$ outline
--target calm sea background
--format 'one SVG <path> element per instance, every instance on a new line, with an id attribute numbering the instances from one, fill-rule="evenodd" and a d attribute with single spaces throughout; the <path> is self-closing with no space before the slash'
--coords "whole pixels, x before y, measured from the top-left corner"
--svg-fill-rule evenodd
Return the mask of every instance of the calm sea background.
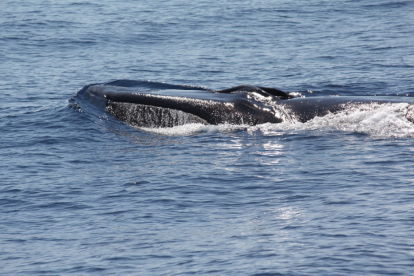
<path id="1" fill-rule="evenodd" d="M 310 97 L 344 95 L 385 95 L 414 96 L 414 1 L 381 0 L 371 1 L 293 1 L 281 0 L 233 1 L 179 0 L 163 1 L 93 0 L 87 1 L 1 0 L 0 8 L 0 275 L 386 275 L 414 275 L 414 125 L 404 119 L 405 105 L 317 118 L 306 124 L 261 125 L 256 127 L 223 125 L 219 126 L 186 125 L 169 129 L 133 129 L 104 112 L 89 109 L 74 96 L 86 84 L 123 79 L 146 80 L 219 89 L 242 84 L 269 86 Z"/>

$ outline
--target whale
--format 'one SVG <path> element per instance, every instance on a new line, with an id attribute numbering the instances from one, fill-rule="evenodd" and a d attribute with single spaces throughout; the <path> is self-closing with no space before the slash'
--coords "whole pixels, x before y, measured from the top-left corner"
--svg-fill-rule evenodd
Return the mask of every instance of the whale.
<path id="1" fill-rule="evenodd" d="M 192 123 L 199 123 L 207 125 L 229 124 L 242 125 L 255 125 L 267 123 L 297 122 L 304 123 L 314 118 L 349 110 L 361 109 L 371 109 L 384 104 L 393 104 L 406 103 L 406 117 L 408 121 L 414 122 L 414 100 L 408 97 L 378 96 L 295 97 L 290 93 L 274 88 L 246 84 L 218 90 L 198 86 L 178 85 L 149 81 L 117 80 L 104 83 L 97 83 L 86 85 L 77 93 L 76 97 L 89 102 L 94 106 L 108 112 L 118 119 L 134 127 L 172 127 Z"/>

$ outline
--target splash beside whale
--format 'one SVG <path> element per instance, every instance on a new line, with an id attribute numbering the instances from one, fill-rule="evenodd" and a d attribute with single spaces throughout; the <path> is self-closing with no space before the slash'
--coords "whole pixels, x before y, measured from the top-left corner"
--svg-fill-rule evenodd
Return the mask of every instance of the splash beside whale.
<path id="1" fill-rule="evenodd" d="M 142 127 L 171 127 L 191 123 L 214 124 L 238 124 L 254 125 L 266 123 L 297 122 L 305 122 L 315 117 L 358 108 L 369 108 L 373 104 L 380 105 L 386 103 L 407 103 L 407 110 L 406 117 L 409 121 L 414 122 L 414 102 L 411 98 L 395 97 L 382 97 L 362 96 L 350 97 L 346 96 L 340 97 L 320 97 L 296 98 L 278 89 L 259 86 L 243 85 L 221 90 L 213 90 L 201 87 L 181 85 L 175 85 L 146 81 L 118 80 L 112 82 L 86 85 L 77 93 L 77 97 L 87 100 L 96 106 L 106 110 L 115 117 L 133 126 Z"/>

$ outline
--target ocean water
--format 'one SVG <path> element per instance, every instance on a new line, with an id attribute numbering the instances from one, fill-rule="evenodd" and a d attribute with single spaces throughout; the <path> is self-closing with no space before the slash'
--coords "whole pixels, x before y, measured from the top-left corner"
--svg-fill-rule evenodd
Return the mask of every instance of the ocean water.
<path id="1" fill-rule="evenodd" d="M 170 128 L 135 128 L 117 120 L 108 113 L 96 110 L 76 100 L 76 94 L 84 85 L 122 79 L 147 80 L 177 84 L 195 85 L 217 89 L 246 84 L 274 87 L 306 97 L 376 95 L 414 97 L 414 2 L 393 0 L 363 1 L 329 1 L 241 0 L 213 2 L 202 0 L 141 1 L 123 0 L 60 1 L 34 0 L 13 1 L 3 0 L 0 4 L 0 193 L 0 275 L 406 275 L 412 275 L 414 264 L 414 125 L 406 120 L 407 105 L 402 104 L 330 115 L 303 123 L 264 124 L 256 126 L 234 125 L 207 126 L 191 124 Z"/>

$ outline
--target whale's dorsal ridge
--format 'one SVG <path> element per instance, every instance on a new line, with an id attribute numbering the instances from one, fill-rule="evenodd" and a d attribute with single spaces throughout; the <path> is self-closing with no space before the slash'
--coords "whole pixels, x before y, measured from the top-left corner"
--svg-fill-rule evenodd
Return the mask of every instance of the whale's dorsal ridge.
<path id="1" fill-rule="evenodd" d="M 280 98 L 281 99 L 289 99 L 296 98 L 292 95 L 289 95 L 289 94 L 285 92 L 275 88 L 270 88 L 266 87 L 258 86 L 259 88 L 272 95 Z"/>
<path id="2" fill-rule="evenodd" d="M 213 92 L 220 93 L 232 93 L 240 91 L 247 92 L 256 92 L 266 96 L 271 95 L 277 97 L 281 99 L 290 99 L 295 97 L 293 96 L 292 96 L 285 92 L 278 89 L 259 86 L 256 86 L 244 84 L 245 85 L 241 85 L 221 90 L 217 90 Z"/>

